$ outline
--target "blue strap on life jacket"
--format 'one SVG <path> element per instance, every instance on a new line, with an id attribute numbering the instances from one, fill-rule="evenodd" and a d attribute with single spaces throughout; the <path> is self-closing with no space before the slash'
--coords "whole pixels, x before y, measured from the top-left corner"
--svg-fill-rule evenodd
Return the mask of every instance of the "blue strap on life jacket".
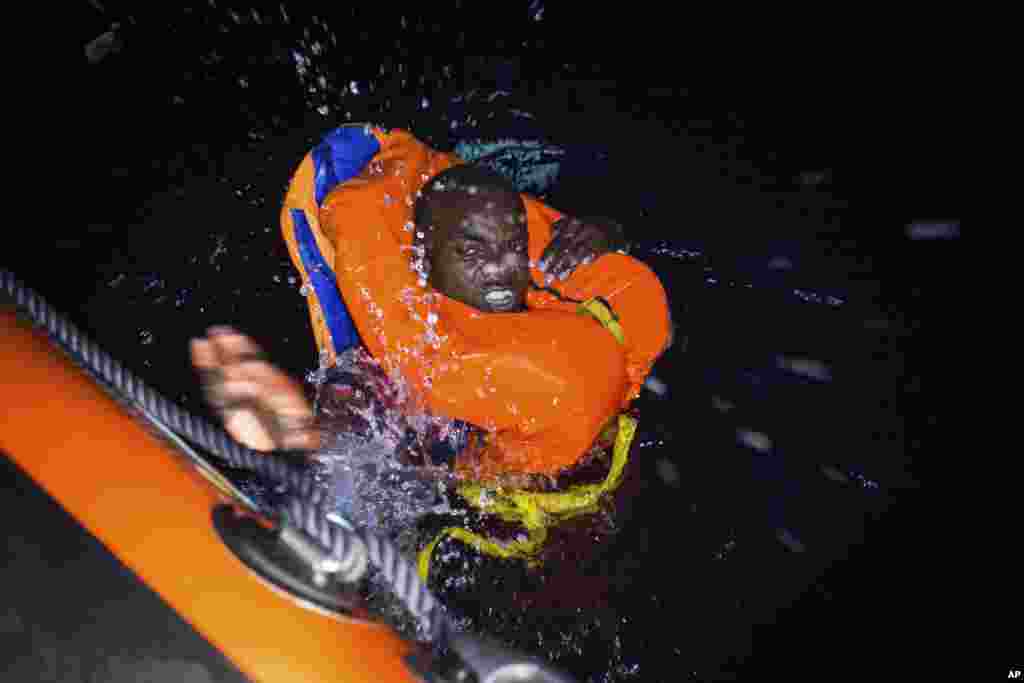
<path id="1" fill-rule="evenodd" d="M 334 349 L 338 354 L 359 344 L 359 336 L 337 284 L 335 274 L 321 253 L 304 211 L 293 208 L 290 213 L 293 222 L 295 239 L 301 259 L 317 298 L 333 343 Z M 314 168 L 314 190 L 316 203 L 319 207 L 331 191 L 340 184 L 359 174 L 380 150 L 380 144 L 367 126 L 342 126 L 328 133 L 311 152 Z"/>
<path id="2" fill-rule="evenodd" d="M 291 209 L 290 213 L 294 228 L 294 234 L 299 253 L 325 319 L 336 354 L 360 344 L 357 331 L 338 288 L 335 274 L 323 257 L 317 245 L 304 211 L 300 209 Z"/>
<path id="3" fill-rule="evenodd" d="M 380 150 L 380 143 L 370 131 L 368 126 L 342 126 L 327 134 L 320 143 L 312 151 L 314 166 L 315 197 L 318 207 L 336 186 L 359 174 Z"/>

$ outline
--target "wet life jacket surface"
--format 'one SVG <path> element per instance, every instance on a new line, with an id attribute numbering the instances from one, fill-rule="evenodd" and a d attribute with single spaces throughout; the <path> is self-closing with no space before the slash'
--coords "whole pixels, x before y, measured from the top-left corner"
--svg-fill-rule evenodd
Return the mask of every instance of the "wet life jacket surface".
<path id="1" fill-rule="evenodd" d="M 337 128 L 304 158 L 293 176 L 281 213 L 282 230 L 296 267 L 302 275 L 317 343 L 323 358 L 330 363 L 344 349 L 361 342 L 389 374 L 399 373 L 424 410 L 482 427 L 487 437 L 474 449 L 473 470 L 481 479 L 507 472 L 555 474 L 579 460 L 608 423 L 635 398 L 650 367 L 669 342 L 671 326 L 665 293 L 656 276 L 643 263 L 623 254 L 608 254 L 575 270 L 554 292 L 531 290 L 524 313 L 483 313 L 434 291 L 412 267 L 413 209 L 418 191 L 430 177 L 462 161 L 453 155 L 434 151 L 403 130 L 386 131 L 363 124 Z M 551 225 L 563 215 L 526 194 L 522 196 L 527 212 L 530 262 L 537 263 L 551 238 Z M 599 300 L 602 305 L 582 316 L 580 302 Z M 533 282 L 543 283 L 543 273 L 532 268 Z"/>

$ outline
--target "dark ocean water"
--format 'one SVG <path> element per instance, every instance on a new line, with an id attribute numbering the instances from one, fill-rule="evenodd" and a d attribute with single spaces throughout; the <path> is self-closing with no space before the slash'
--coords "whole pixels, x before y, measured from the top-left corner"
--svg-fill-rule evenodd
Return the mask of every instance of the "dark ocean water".
<path id="1" fill-rule="evenodd" d="M 67 189 L 68 218 L 31 235 L 32 247 L 9 264 L 119 359 L 183 406 L 207 414 L 187 356 L 187 341 L 212 324 L 231 323 L 258 339 L 274 360 L 300 378 L 317 365 L 299 279 L 279 237 L 276 211 L 292 169 L 324 132 L 351 120 L 405 127 L 442 150 L 474 138 L 540 138 L 569 151 L 547 201 L 568 213 L 610 215 L 626 225 L 638 255 L 659 274 L 671 298 L 679 340 L 654 369 L 669 391 L 640 397 L 641 426 L 627 482 L 602 543 L 587 544 L 588 528 L 568 534 L 561 553 L 539 576 L 453 551 L 435 588 L 466 626 L 543 655 L 588 681 L 750 680 L 765 672 L 869 671 L 890 656 L 909 666 L 898 636 L 918 627 L 921 575 L 932 568 L 919 468 L 941 408 L 926 349 L 915 342 L 953 294 L 960 205 L 925 135 L 913 135 L 907 111 L 935 100 L 926 87 L 891 89 L 836 74 L 799 71 L 775 78 L 692 83 L 671 65 L 578 64 L 548 51 L 567 18 L 542 11 L 542 3 L 493 12 L 404 15 L 361 8 L 315 14 L 282 5 L 253 6 L 212 2 L 144 15 L 112 3 L 82 9 L 83 44 L 119 22 L 120 47 L 95 64 L 83 60 L 75 73 L 89 91 L 65 150 L 80 171 Z M 441 31 L 470 50 L 500 36 L 530 58 L 419 57 Z"/>

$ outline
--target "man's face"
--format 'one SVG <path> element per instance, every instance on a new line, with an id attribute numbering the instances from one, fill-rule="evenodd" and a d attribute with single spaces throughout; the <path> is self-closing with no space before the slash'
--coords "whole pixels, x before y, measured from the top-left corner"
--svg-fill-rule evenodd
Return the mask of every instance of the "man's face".
<path id="1" fill-rule="evenodd" d="M 471 195 L 460 192 L 451 192 L 437 197 L 432 210 L 434 225 L 429 242 L 430 284 L 443 294 L 481 311 L 492 313 L 521 311 L 525 309 L 525 299 L 530 280 L 527 225 L 524 205 L 519 195 L 494 192 Z"/>

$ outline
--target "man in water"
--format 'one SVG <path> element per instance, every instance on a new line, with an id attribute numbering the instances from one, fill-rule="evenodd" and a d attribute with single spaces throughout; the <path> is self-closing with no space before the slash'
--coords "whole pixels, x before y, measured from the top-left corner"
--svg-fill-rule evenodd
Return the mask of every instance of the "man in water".
<path id="1" fill-rule="evenodd" d="M 416 255 L 412 265 L 453 312 L 470 311 L 469 317 L 515 314 L 544 319 L 544 310 L 570 301 L 574 311 L 581 299 L 562 294 L 568 290 L 578 297 L 591 296 L 624 308 L 615 319 L 624 316 L 631 391 L 624 403 L 631 399 L 656 357 L 671 343 L 671 327 L 663 293 L 654 275 L 628 257 L 618 257 L 619 270 L 601 258 L 626 247 L 623 231 L 613 220 L 561 217 L 550 224 L 550 237 L 531 273 L 532 224 L 528 231 L 528 211 L 523 197 L 503 177 L 482 167 L 458 164 L 431 176 L 416 194 L 411 251 Z M 269 363 L 253 340 L 229 327 L 213 327 L 206 338 L 191 342 L 192 360 L 202 376 L 212 405 L 220 412 L 228 433 L 255 450 L 316 449 L 321 445 L 321 434 L 314 426 L 314 411 L 300 384 Z M 590 448 L 574 433 L 571 439 L 549 439 L 547 446 L 530 450 L 531 455 L 517 457 L 510 448 L 469 446 L 459 452 L 455 469 L 466 479 L 494 479 L 511 486 L 532 487 L 579 462 Z M 577 394 L 601 393 L 594 382 L 582 375 L 552 378 L 553 386 L 578 381 Z M 505 443 L 529 442 L 529 426 L 517 426 L 504 430 L 525 437 L 508 439 Z M 533 364 L 527 349 L 517 361 L 526 374 Z M 331 213 L 331 194 L 317 207 L 321 213 Z M 638 296 L 652 300 L 641 308 L 629 302 Z M 477 432 L 497 431 L 489 424 L 474 424 Z M 589 349 L 581 348 L 573 351 L 585 358 Z M 354 302 L 347 295 L 345 303 L 352 309 Z M 565 424 L 567 433 L 579 425 Z M 574 279 L 578 270 L 588 274 Z M 557 407 L 560 394 L 552 400 Z"/>

